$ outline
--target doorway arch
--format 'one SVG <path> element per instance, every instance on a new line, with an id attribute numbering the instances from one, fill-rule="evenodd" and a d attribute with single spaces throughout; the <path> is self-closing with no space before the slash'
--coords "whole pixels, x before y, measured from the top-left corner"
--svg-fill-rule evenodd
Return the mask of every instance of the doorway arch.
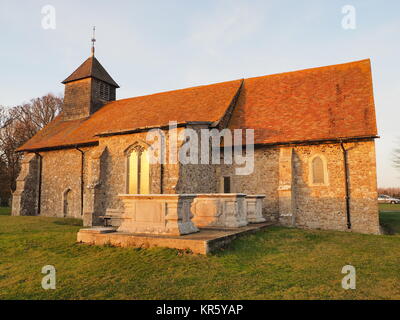
<path id="1" fill-rule="evenodd" d="M 71 216 L 72 204 L 72 193 L 70 188 L 65 189 L 62 196 L 62 203 L 63 217 L 67 217 Z"/>

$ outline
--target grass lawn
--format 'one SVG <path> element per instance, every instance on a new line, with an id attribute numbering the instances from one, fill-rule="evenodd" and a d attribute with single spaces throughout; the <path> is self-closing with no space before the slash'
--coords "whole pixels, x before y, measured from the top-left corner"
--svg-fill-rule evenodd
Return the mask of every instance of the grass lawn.
<path id="1" fill-rule="evenodd" d="M 379 205 L 380 211 L 380 215 L 381 225 L 385 228 L 387 232 L 391 233 L 398 234 L 400 233 L 400 225 L 399 221 L 400 217 L 400 204 L 381 204 Z"/>
<path id="2" fill-rule="evenodd" d="M 399 234 L 377 236 L 315 230 L 311 231 L 274 227 L 234 241 L 229 248 L 210 256 L 193 255 L 170 249 L 139 249 L 90 246 L 74 243 L 80 222 L 72 219 L 0 216 L 0 299 L 400 299 L 400 209 L 398 213 L 382 213 L 382 222 Z M 57 289 L 44 291 L 41 287 L 41 267 L 53 264 L 57 271 Z M 347 291 L 341 288 L 342 267 L 348 264 L 355 266 L 357 271 L 357 289 Z M 392 206 L 389 211 L 397 211 Z"/>
<path id="3" fill-rule="evenodd" d="M 0 215 L 10 215 L 11 213 L 11 208 L 7 207 L 0 207 Z"/>

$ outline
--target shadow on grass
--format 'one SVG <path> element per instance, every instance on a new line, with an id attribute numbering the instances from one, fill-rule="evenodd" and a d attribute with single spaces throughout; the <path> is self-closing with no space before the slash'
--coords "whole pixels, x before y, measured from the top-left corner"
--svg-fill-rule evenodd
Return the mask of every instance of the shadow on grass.
<path id="1" fill-rule="evenodd" d="M 79 226 L 80 226 L 84 225 L 83 224 L 82 220 L 71 218 L 62 218 L 62 220 L 58 220 L 53 222 L 54 224 L 59 225 Z"/>
<path id="2" fill-rule="evenodd" d="M 9 207 L 0 207 L 0 215 L 9 215 L 7 216 L 11 215 L 11 208 Z"/>
<path id="3" fill-rule="evenodd" d="M 384 233 L 388 235 L 395 235 L 400 234 L 400 212 L 380 212 L 380 224 L 382 228 Z"/>

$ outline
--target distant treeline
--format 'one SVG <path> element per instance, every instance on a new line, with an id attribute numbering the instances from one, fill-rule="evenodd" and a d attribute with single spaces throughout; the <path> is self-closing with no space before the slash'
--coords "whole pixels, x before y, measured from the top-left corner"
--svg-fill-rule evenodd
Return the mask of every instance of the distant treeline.
<path id="1" fill-rule="evenodd" d="M 400 188 L 378 188 L 378 194 L 381 195 L 387 195 L 392 196 L 390 197 L 400 198 Z"/>

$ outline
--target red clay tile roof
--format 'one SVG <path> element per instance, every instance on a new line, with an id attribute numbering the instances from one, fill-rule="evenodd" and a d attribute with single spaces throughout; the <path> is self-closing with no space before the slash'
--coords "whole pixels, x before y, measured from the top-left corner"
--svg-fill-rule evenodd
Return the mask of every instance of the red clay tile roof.
<path id="1" fill-rule="evenodd" d="M 95 57 L 89 57 L 86 61 L 79 66 L 69 77 L 65 79 L 62 83 L 65 84 L 69 82 L 86 78 L 93 77 L 103 81 L 115 87 L 119 88 L 118 84 L 116 83 L 100 63 Z"/>
<path id="2" fill-rule="evenodd" d="M 168 125 L 169 121 L 175 121 L 179 123 L 194 122 L 215 122 L 222 118 L 242 84 L 243 80 L 236 80 L 227 82 L 178 90 L 150 95 L 114 101 L 107 104 L 89 118 L 82 120 L 62 121 L 61 116 L 58 117 L 30 140 L 18 149 L 19 151 L 72 145 L 99 141 L 95 134 L 107 132 L 117 132 L 131 130 L 139 128 Z"/>
<path id="3" fill-rule="evenodd" d="M 229 128 L 255 128 L 255 143 L 265 144 L 270 143 L 318 140 L 370 136 L 377 136 L 376 120 L 374 103 L 370 59 L 355 62 L 254 78 L 246 79 L 236 107 L 232 115 Z"/>
<path id="4" fill-rule="evenodd" d="M 98 133 L 127 131 L 138 128 L 168 125 L 169 120 L 180 123 L 201 121 L 214 122 L 221 119 L 240 88 L 240 95 L 229 123 L 228 128 L 255 128 L 255 144 L 262 144 L 373 136 L 377 134 L 370 61 L 362 61 L 260 77 L 215 84 L 120 100 L 109 103 L 87 119 L 68 121 L 62 121 L 60 116 L 17 150 L 22 151 L 98 142 Z"/>

